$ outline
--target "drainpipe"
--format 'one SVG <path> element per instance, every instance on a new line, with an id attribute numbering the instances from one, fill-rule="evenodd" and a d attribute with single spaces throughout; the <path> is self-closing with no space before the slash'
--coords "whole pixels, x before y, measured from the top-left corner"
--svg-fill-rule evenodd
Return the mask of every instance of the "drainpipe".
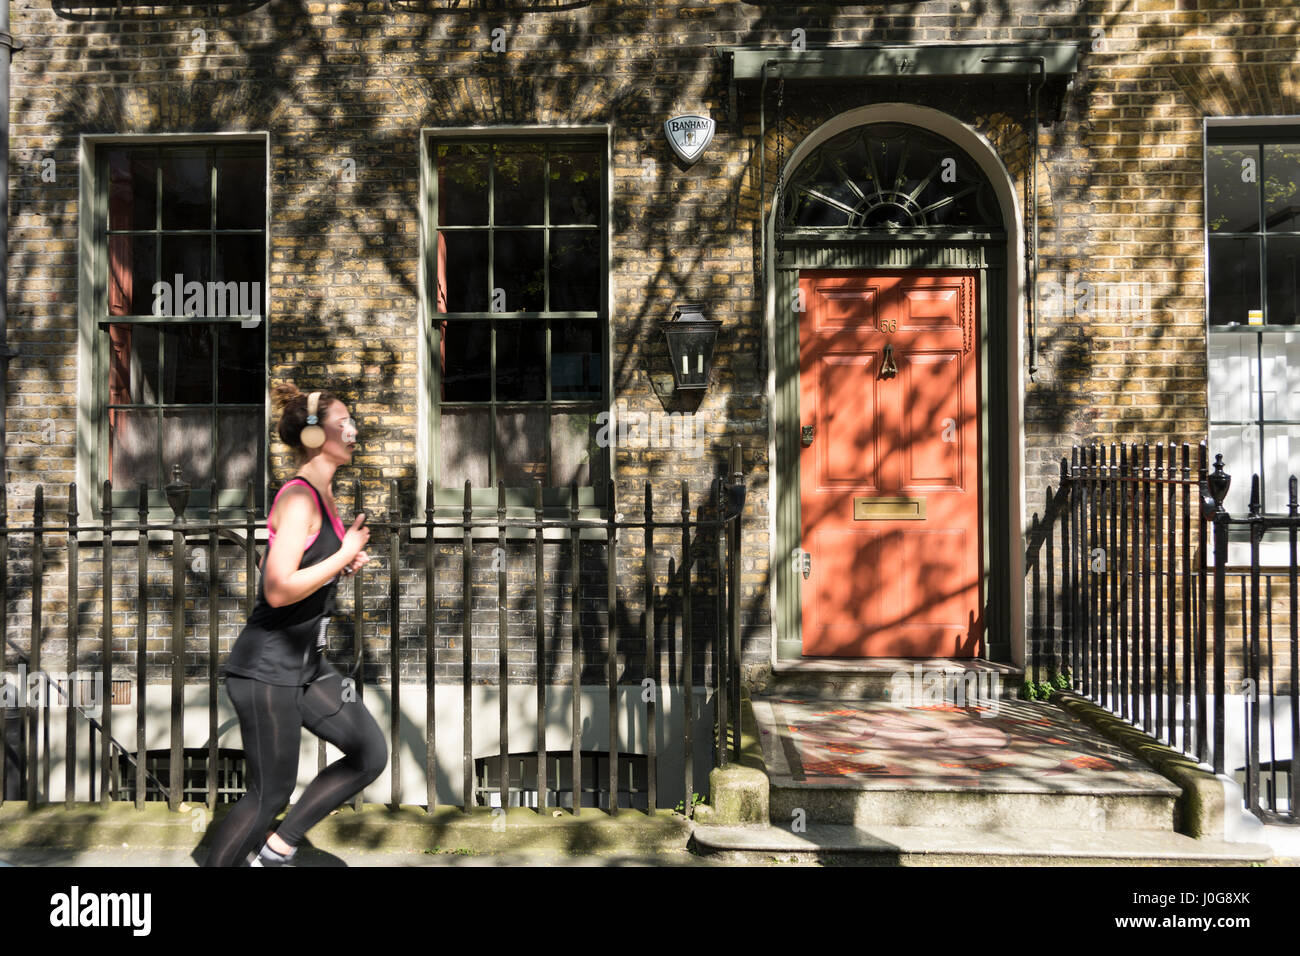
<path id="1" fill-rule="evenodd" d="M 1037 370 L 1035 301 L 1037 294 L 1037 266 L 1038 228 L 1036 174 L 1038 155 L 1039 123 L 1039 95 L 1045 82 L 1045 56 L 1010 56 L 1004 57 L 990 56 L 981 58 L 981 62 L 1027 63 L 1038 67 L 1038 82 L 1032 93 L 1032 113 L 1031 160 L 1029 201 L 1031 225 L 1031 237 L 1026 253 L 1026 269 L 1030 284 L 1030 293 L 1028 297 L 1029 377 L 1032 383 Z"/>
<path id="2" fill-rule="evenodd" d="M 10 350 L 7 343 L 8 244 L 9 164 L 10 69 L 12 52 L 23 48 L 10 36 L 9 0 L 0 0 L 0 489 L 7 477 L 7 436 L 6 432 L 7 376 L 9 360 L 15 353 Z"/>

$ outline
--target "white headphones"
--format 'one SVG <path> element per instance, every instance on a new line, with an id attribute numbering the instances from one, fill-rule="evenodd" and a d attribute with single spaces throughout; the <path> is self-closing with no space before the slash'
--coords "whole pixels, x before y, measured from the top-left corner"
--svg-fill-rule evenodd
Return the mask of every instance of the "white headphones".
<path id="1" fill-rule="evenodd" d="M 300 434 L 300 440 L 304 447 L 315 449 L 323 445 L 326 437 L 324 429 L 318 424 L 317 407 L 320 392 L 311 392 L 308 398 L 306 426 L 302 430 Z"/>

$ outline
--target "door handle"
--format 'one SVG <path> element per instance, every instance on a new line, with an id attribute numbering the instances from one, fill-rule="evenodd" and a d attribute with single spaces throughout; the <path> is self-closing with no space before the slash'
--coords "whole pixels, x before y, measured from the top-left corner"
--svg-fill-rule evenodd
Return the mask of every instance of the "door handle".
<path id="1" fill-rule="evenodd" d="M 812 445 L 814 438 L 814 425 L 803 425 L 801 428 L 801 441 L 803 446 L 807 447 Z"/>

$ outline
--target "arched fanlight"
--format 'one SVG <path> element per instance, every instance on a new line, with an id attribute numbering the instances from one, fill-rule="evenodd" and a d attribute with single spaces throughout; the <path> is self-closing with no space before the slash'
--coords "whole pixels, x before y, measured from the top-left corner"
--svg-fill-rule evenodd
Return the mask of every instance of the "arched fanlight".
<path id="1" fill-rule="evenodd" d="M 1001 229 L 1001 214 L 986 176 L 962 149 L 945 138 L 919 127 L 901 123 L 876 123 L 856 127 L 825 142 L 800 164 L 786 186 L 782 213 L 786 230 L 805 228 L 839 228 L 874 231 L 924 230 L 933 232 Z"/>

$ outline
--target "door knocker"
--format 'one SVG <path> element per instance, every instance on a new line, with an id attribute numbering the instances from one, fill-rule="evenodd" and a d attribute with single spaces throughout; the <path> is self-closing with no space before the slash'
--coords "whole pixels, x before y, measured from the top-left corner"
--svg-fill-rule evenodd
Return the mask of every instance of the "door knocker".
<path id="1" fill-rule="evenodd" d="M 879 376 L 881 378 L 892 378 L 897 374 L 898 370 L 894 360 L 893 349 L 892 344 L 886 344 L 884 348 L 883 359 Z"/>

